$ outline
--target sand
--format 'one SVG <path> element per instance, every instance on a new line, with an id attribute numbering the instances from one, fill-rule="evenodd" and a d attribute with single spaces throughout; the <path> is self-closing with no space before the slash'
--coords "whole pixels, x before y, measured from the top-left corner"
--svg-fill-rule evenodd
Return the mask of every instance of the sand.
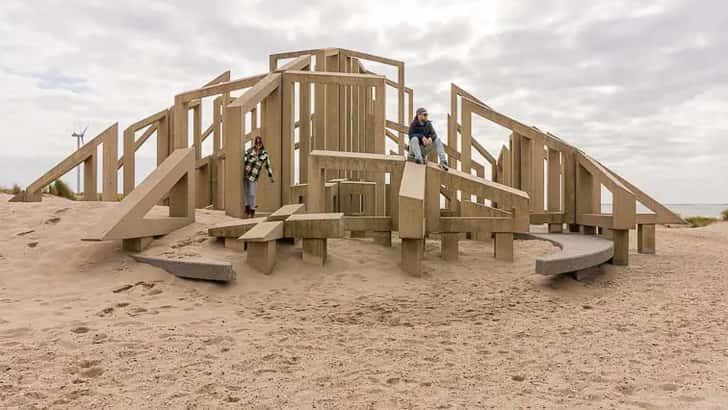
<path id="1" fill-rule="evenodd" d="M 240 256 L 205 237 L 206 227 L 227 219 L 217 211 L 198 211 L 198 222 L 154 243 L 146 253 L 186 258 L 207 254 L 233 262 L 239 278 L 229 286 L 181 279 L 159 269 L 134 262 L 115 242 L 80 242 L 84 232 L 113 204 L 73 202 L 48 196 L 40 203 L 11 204 L 0 194 L 0 408 L 480 408 L 720 408 L 728 405 L 728 223 L 697 229 L 658 228 L 658 255 L 641 255 L 632 250 L 630 267 L 611 267 L 591 282 L 578 282 L 567 276 L 545 277 L 533 274 L 535 257 L 555 251 L 551 244 L 535 241 L 516 241 L 516 263 L 495 262 L 490 243 L 463 242 L 461 259 L 453 264 L 441 261 L 437 241 L 428 241 L 424 277 L 410 278 L 399 269 L 399 241 L 387 249 L 364 239 L 331 240 L 328 264 L 322 269 L 303 264 L 295 247 L 282 247 L 275 273 L 268 277 L 248 269 Z"/>

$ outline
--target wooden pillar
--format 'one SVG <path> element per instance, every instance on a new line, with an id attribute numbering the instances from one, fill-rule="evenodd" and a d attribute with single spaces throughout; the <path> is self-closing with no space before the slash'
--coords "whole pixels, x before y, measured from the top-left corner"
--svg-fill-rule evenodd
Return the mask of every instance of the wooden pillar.
<path id="1" fill-rule="evenodd" d="M 127 128 L 123 134 L 123 192 L 124 196 L 129 195 L 133 190 L 135 186 L 135 134 L 133 130 Z M 159 129 L 157 132 L 159 139 Z"/>
<path id="2" fill-rule="evenodd" d="M 511 170 L 512 186 L 515 188 L 522 190 L 521 166 L 522 154 L 521 145 L 522 139 L 520 135 L 514 132 L 510 135 L 510 150 L 512 159 L 511 164 L 512 172 Z"/>
<path id="3" fill-rule="evenodd" d="M 378 154 L 385 154 L 386 140 L 385 132 L 386 114 L 386 92 L 384 80 L 380 80 L 375 88 L 376 95 L 376 99 L 374 107 L 374 128 L 373 132 L 374 144 L 374 152 Z M 376 216 L 385 216 L 385 172 L 377 172 L 374 176 L 374 182 L 376 182 L 376 193 L 375 197 L 376 203 Z"/>
<path id="4" fill-rule="evenodd" d="M 623 229 L 613 229 L 612 231 L 614 246 L 614 256 L 611 264 L 617 265 L 624 266 L 628 265 L 629 253 L 629 230 Z"/>
<path id="5" fill-rule="evenodd" d="M 314 149 L 321 150 L 328 149 L 326 142 L 326 133 L 327 129 L 326 124 L 326 85 L 319 83 L 315 83 L 314 88 L 314 100 L 315 104 L 313 121 L 314 125 L 312 140 Z M 326 71 L 326 63 L 325 50 L 321 49 L 316 55 L 315 71 Z"/>
<path id="6" fill-rule="evenodd" d="M 300 92 L 299 147 L 299 171 L 300 183 L 306 183 L 308 172 L 308 156 L 311 149 L 311 100 L 310 83 L 306 81 L 300 82 Z"/>
<path id="7" fill-rule="evenodd" d="M 561 153 L 555 149 L 549 148 L 548 150 L 547 173 L 547 207 L 549 212 L 557 212 L 561 210 Z M 563 226 L 562 222 L 557 224 L 549 224 L 549 232 L 554 233 L 559 233 L 563 231 Z"/>
<path id="8" fill-rule="evenodd" d="M 83 170 L 84 178 L 84 190 L 83 201 L 97 201 L 97 154 L 95 152 L 84 161 L 84 166 Z"/>
<path id="9" fill-rule="evenodd" d="M 213 151 L 211 173 L 211 183 L 213 208 L 219 210 L 224 208 L 224 161 L 221 157 L 222 149 L 222 97 L 216 97 L 213 102 L 213 130 L 212 134 L 213 142 Z"/>
<path id="10" fill-rule="evenodd" d="M 276 258 L 277 243 L 274 239 L 270 241 L 256 242 L 247 242 L 247 248 L 246 263 L 255 269 L 265 274 L 270 274 L 272 271 L 275 264 Z"/>
<path id="11" fill-rule="evenodd" d="M 544 209 L 544 158 L 545 154 L 543 137 L 531 139 L 531 157 L 530 161 L 531 165 L 531 189 L 533 193 L 530 200 L 531 209 L 537 212 L 542 212 Z"/>
<path id="12" fill-rule="evenodd" d="M 274 183 L 269 183 L 267 176 L 262 176 L 257 187 L 257 197 L 259 210 L 270 212 L 280 208 L 283 204 L 283 193 L 290 195 L 290 189 L 284 183 L 284 176 L 291 172 L 291 168 L 286 168 L 282 153 L 284 148 L 293 150 L 292 146 L 285 144 L 282 129 L 283 118 L 281 114 L 282 100 L 281 88 L 278 88 L 261 101 L 261 134 L 270 158 L 273 171 Z"/>
<path id="13" fill-rule="evenodd" d="M 638 234 L 638 252 L 644 254 L 654 254 L 656 251 L 656 244 L 655 224 L 638 224 L 637 228 Z"/>
<path id="14" fill-rule="evenodd" d="M 282 86 L 282 109 L 281 126 L 282 130 L 281 139 L 281 159 L 279 167 L 282 173 L 280 182 L 281 186 L 283 204 L 287 204 L 291 203 L 290 187 L 293 185 L 294 177 L 294 155 L 295 115 L 295 83 L 292 81 L 283 81 Z"/>
<path id="15" fill-rule="evenodd" d="M 425 209 L 426 231 L 427 233 L 438 232 L 440 228 L 440 171 L 427 166 L 426 172 L 425 191 Z"/>
<path id="16" fill-rule="evenodd" d="M 201 159 L 202 145 L 201 137 L 202 133 L 202 101 L 193 108 L 193 140 L 195 151 L 195 159 L 197 160 Z"/>
<path id="17" fill-rule="evenodd" d="M 242 136 L 244 128 L 244 119 L 241 107 L 237 106 L 226 106 L 223 113 L 224 133 L 225 169 L 225 186 L 224 201 L 226 214 L 233 217 L 239 218 L 243 217 L 244 195 L 242 181 L 243 176 L 242 163 Z"/>
<path id="18" fill-rule="evenodd" d="M 453 261 L 458 259 L 459 251 L 459 243 L 460 233 L 440 233 L 441 241 L 441 256 L 443 260 L 449 261 Z"/>
<path id="19" fill-rule="evenodd" d="M 107 132 L 102 145 L 102 201 L 117 201 L 118 187 L 118 123 L 115 123 Z"/>
<path id="20" fill-rule="evenodd" d="M 564 218 L 566 223 L 572 224 L 576 224 L 576 170 L 577 166 L 574 151 L 569 152 L 562 152 L 563 185 L 563 202 Z"/>
<path id="21" fill-rule="evenodd" d="M 404 99 L 405 73 L 404 68 L 404 63 L 400 63 L 398 66 L 398 123 L 404 126 L 409 125 L 405 122 Z M 398 132 L 398 153 L 401 155 L 404 151 L 404 140 L 405 134 L 401 132 Z"/>
<path id="22" fill-rule="evenodd" d="M 327 238 L 303 238 L 303 262 L 321 266 L 325 264 L 327 256 Z"/>
<path id="23" fill-rule="evenodd" d="M 494 249 L 495 259 L 503 261 L 514 261 L 514 248 L 513 233 L 509 232 L 495 232 Z"/>
<path id="24" fill-rule="evenodd" d="M 325 170 L 318 168 L 318 162 L 313 156 L 309 160 L 309 180 L 307 184 L 306 203 L 306 209 L 308 213 L 325 212 L 325 188 L 324 184 L 325 178 Z"/>
<path id="25" fill-rule="evenodd" d="M 470 109 L 469 103 L 463 101 L 462 108 L 461 141 L 461 171 L 469 175 L 471 174 L 472 138 L 472 112 Z M 471 201 L 471 192 L 463 190 L 462 192 L 461 201 Z"/>
<path id="26" fill-rule="evenodd" d="M 413 276 L 420 277 L 422 270 L 422 261 L 424 254 L 424 239 L 419 239 L 403 238 L 401 241 L 401 262 L 403 270 Z"/>
<path id="27" fill-rule="evenodd" d="M 195 174 L 194 164 L 192 169 L 181 178 L 172 188 L 169 192 L 169 217 L 191 217 L 194 221 L 195 213 L 195 191 L 196 185 L 193 179 Z"/>
<path id="28" fill-rule="evenodd" d="M 173 109 L 174 113 L 173 143 L 170 152 L 175 149 L 187 147 L 189 135 L 188 128 L 188 108 L 189 104 L 188 102 L 176 101 Z"/>
<path id="29" fill-rule="evenodd" d="M 157 165 L 160 165 L 170 154 L 171 121 L 172 121 L 173 112 L 171 109 L 167 111 L 167 115 L 159 121 L 157 133 Z"/>

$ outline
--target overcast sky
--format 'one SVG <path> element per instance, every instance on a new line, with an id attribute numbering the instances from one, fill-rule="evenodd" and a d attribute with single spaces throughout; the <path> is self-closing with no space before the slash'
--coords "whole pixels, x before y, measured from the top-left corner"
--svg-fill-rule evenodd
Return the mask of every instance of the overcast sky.
<path id="1" fill-rule="evenodd" d="M 663 202 L 728 202 L 728 1 L 479 1 L 353 2 L 331 1 L 120 1 L 27 1 L 3 0 L 0 4 L 0 88 L 3 92 L 0 113 L 0 185 L 28 184 L 76 147 L 70 132 L 88 123 L 90 138 L 115 121 L 123 127 L 172 103 L 174 93 L 197 87 L 228 68 L 236 78 L 267 71 L 267 54 L 299 49 L 341 46 L 406 61 L 407 84 L 415 89 L 415 105 L 429 107 L 439 133 L 445 136 L 450 82 L 455 82 L 493 107 L 524 122 L 548 130 L 590 154 Z M 493 152 L 508 140 L 506 130 L 476 122 L 476 137 Z M 151 159 L 154 151 L 147 148 L 142 154 Z"/>

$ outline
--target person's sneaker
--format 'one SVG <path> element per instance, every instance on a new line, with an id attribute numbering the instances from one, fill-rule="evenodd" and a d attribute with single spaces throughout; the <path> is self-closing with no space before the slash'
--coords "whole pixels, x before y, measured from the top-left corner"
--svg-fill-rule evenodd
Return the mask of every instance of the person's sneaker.
<path id="1" fill-rule="evenodd" d="M 445 162 L 440 162 L 440 164 L 439 165 L 442 170 L 447 171 L 449 170 L 448 164 Z"/>
<path id="2" fill-rule="evenodd" d="M 415 159 L 415 161 L 417 164 L 421 164 L 423 163 L 422 160 L 418 159 Z"/>

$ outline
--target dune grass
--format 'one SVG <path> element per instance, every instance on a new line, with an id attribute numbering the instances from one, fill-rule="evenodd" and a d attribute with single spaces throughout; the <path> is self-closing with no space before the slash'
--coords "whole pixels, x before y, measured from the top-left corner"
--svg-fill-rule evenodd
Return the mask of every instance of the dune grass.
<path id="1" fill-rule="evenodd" d="M 0 187 L 0 192 L 13 195 L 17 194 L 21 192 L 21 188 L 18 184 L 14 184 L 12 188 L 10 188 Z"/>
<path id="2" fill-rule="evenodd" d="M 56 180 L 49 186 L 48 191 L 51 195 L 62 197 L 72 200 L 77 200 L 75 193 L 73 191 L 67 184 L 60 180 Z"/>
<path id="3" fill-rule="evenodd" d="M 717 218 L 700 216 L 696 216 L 694 217 L 689 217 L 684 219 L 689 223 L 691 227 L 702 227 L 707 226 L 719 220 Z"/>
<path id="4" fill-rule="evenodd" d="M 728 221 L 728 209 L 726 209 L 721 212 L 721 216 L 723 221 Z"/>

